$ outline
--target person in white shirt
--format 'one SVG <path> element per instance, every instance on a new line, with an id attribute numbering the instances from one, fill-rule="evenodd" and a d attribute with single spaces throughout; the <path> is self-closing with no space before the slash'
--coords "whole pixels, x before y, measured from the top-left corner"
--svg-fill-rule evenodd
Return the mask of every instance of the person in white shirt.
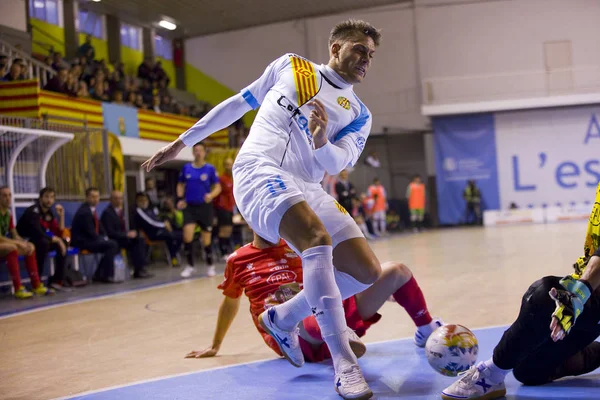
<path id="1" fill-rule="evenodd" d="M 353 92 L 353 84 L 363 82 L 382 34 L 374 27 L 365 21 L 347 20 L 338 24 L 332 29 L 329 40 L 330 59 L 327 65 L 318 65 L 296 54 L 285 54 L 270 64 L 261 77 L 237 94 L 218 105 L 178 139 L 160 150 L 142 165 L 148 170 L 174 158 L 185 146 L 189 147 L 233 123 L 250 110 L 260 107 L 249 134 L 236 159 L 233 170 L 235 200 L 241 214 L 255 232 L 269 242 L 277 243 L 281 237 L 303 258 L 304 290 L 288 302 L 269 309 L 259 316 L 260 325 L 275 338 L 288 361 L 299 368 L 305 362 L 298 341 L 298 322 L 312 313 L 316 318 L 332 356 L 335 373 L 335 389 L 344 399 L 369 399 L 372 395 L 349 345 L 342 300 L 367 289 L 381 274 L 380 263 L 353 219 L 319 184 L 326 172 L 333 175 L 356 163 L 363 150 L 372 125 L 372 114 Z"/>

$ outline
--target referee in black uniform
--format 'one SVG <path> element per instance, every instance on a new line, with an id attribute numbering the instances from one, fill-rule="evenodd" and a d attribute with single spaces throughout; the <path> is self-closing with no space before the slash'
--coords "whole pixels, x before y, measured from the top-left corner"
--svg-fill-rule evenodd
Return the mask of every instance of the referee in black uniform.
<path id="1" fill-rule="evenodd" d="M 184 249 L 188 263 L 180 275 L 185 278 L 190 277 L 195 270 L 194 263 L 193 247 L 192 243 L 195 231 L 198 226 L 202 229 L 201 238 L 205 251 L 208 276 L 215 276 L 215 270 L 213 263 L 211 240 L 212 242 L 212 229 L 214 212 L 212 202 L 215 197 L 221 192 L 221 187 L 215 167 L 205 162 L 206 149 L 203 143 L 197 143 L 193 148 L 194 162 L 184 165 L 177 184 L 178 208 L 183 209 L 183 217 L 184 221 L 183 232 Z"/>

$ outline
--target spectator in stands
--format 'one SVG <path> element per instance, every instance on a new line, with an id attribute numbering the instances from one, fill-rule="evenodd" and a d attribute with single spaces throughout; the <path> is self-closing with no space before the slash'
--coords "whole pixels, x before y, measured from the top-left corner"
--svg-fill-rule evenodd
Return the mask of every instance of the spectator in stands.
<path id="1" fill-rule="evenodd" d="M 80 81 L 79 84 L 77 93 L 77 97 L 83 98 L 87 98 L 90 97 L 87 84 L 85 81 Z"/>
<path id="2" fill-rule="evenodd" d="M 54 292 L 50 289 L 46 288 L 41 281 L 39 276 L 34 245 L 24 240 L 19 235 L 15 227 L 13 218 L 9 210 L 11 206 L 12 198 L 11 190 L 5 186 L 0 188 L 0 256 L 6 261 L 13 283 L 15 290 L 15 297 L 22 299 L 31 297 L 33 295 L 21 285 L 18 258 L 20 255 L 25 257 L 25 264 L 31 280 L 33 292 L 39 295 L 47 295 Z"/>
<path id="3" fill-rule="evenodd" d="M 170 97 L 171 96 L 166 95 L 162 97 L 161 111 L 168 113 L 175 113 L 175 110 L 174 105 Z"/>
<path id="4" fill-rule="evenodd" d="M 69 72 L 77 82 L 81 81 L 82 77 L 82 73 L 83 71 L 81 65 L 77 64 L 73 64 Z"/>
<path id="5" fill-rule="evenodd" d="M 93 60 L 94 58 L 95 60 L 95 50 L 92 44 L 92 37 L 90 34 L 86 35 L 85 42 L 78 48 L 77 55 L 78 57 L 84 56 L 88 57 Z"/>
<path id="6" fill-rule="evenodd" d="M 4 77 L 7 73 L 8 65 L 8 57 L 4 55 L 0 55 L 0 77 Z"/>
<path id="7" fill-rule="evenodd" d="M 52 91 L 54 92 L 66 94 L 73 94 L 72 89 L 73 88 L 69 88 L 69 83 L 73 84 L 69 80 L 69 71 L 64 67 L 58 68 L 58 70 L 56 75 L 48 82 L 44 88 L 44 90 Z"/>
<path id="8" fill-rule="evenodd" d="M 151 105 L 152 104 L 153 94 L 152 86 L 149 80 L 142 80 L 141 83 L 141 87 L 139 90 L 139 94 L 141 94 L 143 98 L 143 103 L 147 105 Z"/>
<path id="9" fill-rule="evenodd" d="M 157 212 L 160 202 L 156 185 L 156 180 L 152 177 L 147 177 L 145 180 L 145 194 L 148 196 L 150 208 Z"/>
<path id="10" fill-rule="evenodd" d="M 146 110 L 148 108 L 144 101 L 143 96 L 142 94 L 137 94 L 136 97 L 135 105 L 137 108 Z"/>
<path id="11" fill-rule="evenodd" d="M 89 61 L 85 56 L 81 56 L 79 59 L 79 64 L 82 68 L 82 76 L 88 83 L 89 85 L 89 79 L 94 73 L 94 69 L 92 65 Z"/>
<path id="12" fill-rule="evenodd" d="M 135 92 L 131 91 L 130 91 L 126 97 L 127 99 L 126 105 L 132 107 L 136 107 L 136 98 L 137 96 Z"/>
<path id="13" fill-rule="evenodd" d="M 154 66 L 153 69 L 153 79 L 158 82 L 165 81 L 168 86 L 169 78 L 166 73 L 162 67 L 162 63 L 159 61 L 157 61 Z"/>
<path id="14" fill-rule="evenodd" d="M 178 266 L 177 254 L 182 242 L 182 236 L 180 232 L 174 231 L 172 227 L 168 221 L 160 221 L 157 215 L 150 206 L 149 200 L 147 194 L 143 192 L 139 192 L 136 196 L 135 225 L 137 229 L 141 231 L 152 241 L 164 241 L 168 246 L 171 258 L 172 266 Z"/>
<path id="15" fill-rule="evenodd" d="M 369 195 L 374 201 L 372 218 L 373 220 L 373 228 L 376 235 L 379 236 L 387 234 L 386 223 L 386 212 L 388 208 L 386 191 L 377 176 L 373 181 L 373 184 L 368 189 Z"/>
<path id="16" fill-rule="evenodd" d="M 482 223 L 481 212 L 481 193 L 474 180 L 469 180 L 463 192 L 463 197 L 466 201 L 465 220 L 465 224 L 476 224 L 480 225 Z M 472 219 L 473 215 L 475 217 L 474 222 Z"/>
<path id="17" fill-rule="evenodd" d="M 162 112 L 161 109 L 161 100 L 159 96 L 157 95 L 156 94 L 153 98 L 152 103 L 152 110 L 157 113 L 159 114 Z"/>
<path id="18" fill-rule="evenodd" d="M 60 68 L 64 68 L 67 67 L 64 62 L 61 53 L 57 52 L 56 52 L 53 55 L 53 61 L 51 66 L 55 71 L 59 71 Z"/>
<path id="19" fill-rule="evenodd" d="M 111 195 L 111 203 L 102 214 L 101 219 L 101 224 L 108 237 L 119 244 L 120 248 L 126 249 L 134 267 L 134 278 L 148 278 L 154 276 L 146 271 L 145 243 L 135 230 L 127 230 L 125 220 L 123 206 L 123 193 L 119 191 L 113 191 Z"/>
<path id="20" fill-rule="evenodd" d="M 116 104 L 120 104 L 122 105 L 124 104 L 123 99 L 123 92 L 119 90 L 116 90 L 113 94 L 112 98 L 112 102 Z"/>
<path id="21" fill-rule="evenodd" d="M 168 221 L 172 228 L 174 232 L 182 232 L 183 226 L 183 212 L 177 209 L 175 205 L 175 199 L 171 196 L 167 196 L 164 202 L 164 206 L 163 210 L 160 215 L 163 221 Z"/>
<path id="22" fill-rule="evenodd" d="M 119 252 L 119 246 L 117 242 L 108 238 L 99 220 L 96 210 L 100 200 L 99 188 L 91 187 L 85 191 L 86 200 L 77 211 L 73 218 L 72 227 L 72 245 L 82 250 L 88 251 L 91 253 L 98 253 L 103 255 L 93 278 L 95 281 L 106 282 L 112 282 L 112 278 L 114 274 L 114 258 Z"/>
<path id="23" fill-rule="evenodd" d="M 143 62 L 138 68 L 138 70 L 137 77 L 146 81 L 151 82 L 154 80 L 153 71 L 152 59 L 148 57 L 147 56 Z"/>
<path id="24" fill-rule="evenodd" d="M 229 158 L 224 161 L 224 172 L 219 178 L 219 182 L 221 186 L 221 191 L 213 202 L 214 208 L 218 223 L 218 230 L 219 246 L 222 258 L 226 259 L 232 251 L 231 240 L 233 229 L 233 212 L 235 205 L 235 200 L 233 194 L 233 183 L 232 172 L 233 160 Z"/>
<path id="25" fill-rule="evenodd" d="M 62 206 L 57 204 L 55 207 L 58 220 L 55 216 L 52 210 L 55 202 L 55 192 L 53 188 L 46 187 L 41 190 L 37 201 L 31 206 L 27 208 L 17 223 L 17 231 L 21 236 L 26 238 L 35 246 L 36 252 L 36 258 L 38 269 L 38 274 L 42 276 L 47 256 L 50 251 L 55 251 L 54 264 L 55 268 L 54 275 L 48 279 L 51 287 L 58 290 L 62 290 L 63 281 L 65 277 L 66 267 L 66 260 L 68 244 L 63 238 L 63 232 L 65 227 L 64 210 Z"/>
<path id="26" fill-rule="evenodd" d="M 97 81 L 93 87 L 93 88 L 91 92 L 91 98 L 95 100 L 102 101 L 109 101 L 109 97 L 107 93 L 105 91 L 104 82 L 102 81 Z"/>
<path id="27" fill-rule="evenodd" d="M 125 64 L 122 62 L 120 62 L 114 65 L 114 76 L 119 80 L 124 82 L 124 83 L 129 80 L 129 78 L 126 73 L 125 68 Z"/>
<path id="28" fill-rule="evenodd" d="M 22 77 L 23 69 L 22 64 L 20 59 L 15 59 L 11 65 L 9 72 L 5 75 L 4 76 L 3 81 L 16 81 L 21 80 L 24 78 Z"/>
<path id="29" fill-rule="evenodd" d="M 347 170 L 342 170 L 339 175 L 337 181 L 335 185 L 335 189 L 337 197 L 337 200 L 344 208 L 348 213 L 351 213 L 353 206 L 352 199 L 356 197 L 356 191 L 353 184 L 349 181 L 348 176 L 349 175 Z"/>

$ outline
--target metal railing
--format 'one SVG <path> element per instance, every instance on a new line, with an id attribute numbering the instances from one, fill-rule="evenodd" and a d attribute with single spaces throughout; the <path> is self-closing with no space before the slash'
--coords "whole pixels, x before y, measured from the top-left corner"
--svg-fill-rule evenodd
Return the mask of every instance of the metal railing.
<path id="1" fill-rule="evenodd" d="M 13 61 L 14 59 L 19 58 L 23 60 L 27 69 L 27 78 L 32 79 L 39 79 L 41 87 L 45 86 L 49 79 L 50 79 L 57 73 L 51 67 L 37 60 L 25 52 L 13 46 L 0 38 L 0 54 L 8 56 L 9 66 Z"/>

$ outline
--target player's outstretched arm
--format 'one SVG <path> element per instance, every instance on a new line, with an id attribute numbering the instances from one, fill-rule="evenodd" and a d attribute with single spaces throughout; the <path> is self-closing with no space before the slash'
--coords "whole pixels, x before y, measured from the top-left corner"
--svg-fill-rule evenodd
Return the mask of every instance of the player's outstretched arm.
<path id="1" fill-rule="evenodd" d="M 584 305 L 591 296 L 594 291 L 600 287 L 600 249 L 598 249 L 590 259 L 584 272 L 578 281 L 570 276 L 564 278 L 559 282 L 566 290 L 559 290 L 552 288 L 549 294 L 556 304 L 556 308 L 552 316 L 552 321 L 550 325 L 551 336 L 554 341 L 562 340 L 567 335 L 579 316 L 583 311 Z"/>
<path id="2" fill-rule="evenodd" d="M 252 108 L 244 98 L 240 92 L 216 106 L 205 116 L 173 142 L 162 148 L 152 157 L 141 165 L 148 171 L 155 167 L 176 158 L 180 151 L 186 146 L 190 147 L 203 140 L 212 134 L 229 126 L 239 119 Z"/>
<path id="3" fill-rule="evenodd" d="M 241 298 L 233 298 L 225 296 L 219 309 L 217 322 L 212 345 L 206 349 L 201 351 L 193 351 L 187 354 L 185 358 L 204 358 L 216 356 L 219 350 L 227 332 L 239 310 Z"/>

